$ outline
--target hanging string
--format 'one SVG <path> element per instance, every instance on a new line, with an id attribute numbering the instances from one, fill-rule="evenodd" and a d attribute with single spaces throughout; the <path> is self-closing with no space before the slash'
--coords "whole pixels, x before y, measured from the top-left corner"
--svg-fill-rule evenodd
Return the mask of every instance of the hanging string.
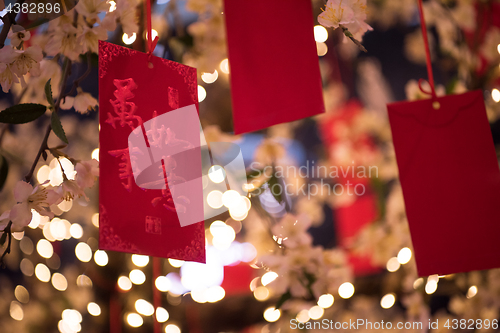
<path id="1" fill-rule="evenodd" d="M 152 0 L 144 0 L 146 8 L 146 22 L 147 42 L 146 49 L 148 56 L 148 62 L 151 57 L 154 50 L 158 41 L 158 37 L 157 35 L 153 41 L 152 35 L 153 37 L 152 30 L 151 8 L 151 4 L 150 1 Z"/>
<path id="2" fill-rule="evenodd" d="M 423 9 L 422 0 L 418 0 L 420 20 L 421 22 L 421 28 L 423 37 L 426 56 L 426 64 L 428 76 L 428 80 L 430 85 L 431 91 L 430 93 L 434 99 L 438 98 L 437 97 L 435 90 L 434 78 L 433 75 L 429 45 L 426 25 L 425 22 Z M 428 94 L 428 92 L 423 89 L 420 80 L 419 85 L 421 91 Z"/>

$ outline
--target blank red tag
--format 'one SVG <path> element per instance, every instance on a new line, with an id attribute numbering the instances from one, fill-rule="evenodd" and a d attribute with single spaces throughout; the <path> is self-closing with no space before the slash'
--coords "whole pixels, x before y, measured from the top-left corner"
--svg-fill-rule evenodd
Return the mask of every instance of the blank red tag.
<path id="1" fill-rule="evenodd" d="M 440 105 L 439 109 L 434 109 L 432 99 L 412 102 L 401 102 L 388 105 L 389 116 L 406 209 L 419 276 L 435 274 L 440 275 L 500 267 L 500 243 L 497 238 L 500 233 L 500 173 L 481 90 L 463 94 L 446 96 L 437 99 Z"/>
<path id="2" fill-rule="evenodd" d="M 234 130 L 236 134 L 260 130 L 276 124 L 293 121 L 324 112 L 321 80 L 316 46 L 313 30 L 314 23 L 311 2 L 302 0 L 289 0 L 285 2 L 277 0 L 225 0 L 225 14 L 230 72 Z"/>
<path id="3" fill-rule="evenodd" d="M 163 59 L 112 44 L 99 41 L 99 59 L 100 185 L 100 249 L 111 250 L 192 261 L 205 262 L 205 238 L 203 218 L 203 194 L 201 174 L 200 129 L 198 113 L 196 69 Z M 188 162 L 191 168 L 182 167 Z M 154 67 L 148 66 L 149 61 Z"/>

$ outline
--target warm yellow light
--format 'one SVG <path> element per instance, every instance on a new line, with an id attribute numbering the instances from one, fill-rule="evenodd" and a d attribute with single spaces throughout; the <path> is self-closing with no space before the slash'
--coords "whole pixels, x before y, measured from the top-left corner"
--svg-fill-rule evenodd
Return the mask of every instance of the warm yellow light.
<path id="1" fill-rule="evenodd" d="M 133 43 L 136 39 L 136 33 L 134 33 L 129 37 L 125 32 L 122 37 L 122 42 L 123 40 L 124 44 L 129 45 Z"/>
<path id="2" fill-rule="evenodd" d="M 14 291 L 14 294 L 17 300 L 22 303 L 28 303 L 29 301 L 29 293 L 25 287 L 21 285 L 17 285 Z"/>
<path id="3" fill-rule="evenodd" d="M 225 230 L 225 228 L 228 226 L 222 221 L 219 220 L 212 222 L 209 228 L 210 232 L 213 237 L 223 237 Z"/>
<path id="4" fill-rule="evenodd" d="M 215 69 L 213 73 L 208 73 L 204 72 L 201 76 L 201 78 L 205 83 L 210 84 L 216 81 L 218 77 L 218 71 L 216 70 Z"/>
<path id="5" fill-rule="evenodd" d="M 41 257 L 45 258 L 49 258 L 52 257 L 53 253 L 53 248 L 51 243 L 45 239 L 40 239 L 37 244 L 36 249 L 37 247 L 37 251 Z"/>
<path id="6" fill-rule="evenodd" d="M 132 283 L 128 277 L 124 276 L 120 276 L 118 279 L 117 283 L 119 288 L 125 291 L 127 291 L 131 289 L 132 287 Z"/>
<path id="7" fill-rule="evenodd" d="M 328 32 L 325 27 L 321 26 L 322 25 L 318 25 L 314 26 L 314 37 L 316 42 L 325 42 L 328 38 Z"/>
<path id="8" fill-rule="evenodd" d="M 213 303 L 217 302 L 221 300 L 225 297 L 225 290 L 220 286 L 212 286 L 206 290 L 205 295 L 206 298 L 209 303 Z"/>
<path id="9" fill-rule="evenodd" d="M 177 325 L 173 324 L 170 324 L 165 327 L 165 333 L 181 333 L 181 331 L 179 327 Z"/>
<path id="10" fill-rule="evenodd" d="M 413 288 L 416 289 L 417 289 L 421 286 L 423 285 L 424 280 L 423 278 L 419 278 L 415 280 L 413 284 Z"/>
<path id="11" fill-rule="evenodd" d="M 158 307 L 156 310 L 156 320 L 161 323 L 168 321 L 169 317 L 169 315 L 168 311 L 164 308 L 162 307 Z"/>
<path id="12" fill-rule="evenodd" d="M 80 239 L 83 235 L 83 229 L 81 225 L 77 223 L 73 223 L 70 228 L 70 233 L 72 237 L 76 239 Z"/>
<path id="13" fill-rule="evenodd" d="M 428 294 L 433 294 L 437 289 L 438 285 L 437 281 L 433 280 L 428 280 L 425 287 L 425 292 Z"/>
<path id="14" fill-rule="evenodd" d="M 492 98 L 496 103 L 500 102 L 500 92 L 497 88 L 493 89 L 491 94 Z"/>
<path id="15" fill-rule="evenodd" d="M 435 281 L 436 283 L 438 282 L 440 277 L 438 276 L 440 275 L 435 274 L 434 275 L 430 275 L 428 278 L 428 281 Z"/>
<path id="16" fill-rule="evenodd" d="M 327 51 L 328 53 L 328 48 L 326 44 L 322 42 L 316 42 L 317 50 L 317 55 L 321 57 L 322 56 L 326 55 Z"/>
<path id="17" fill-rule="evenodd" d="M 219 183 L 223 182 L 226 177 L 226 173 L 223 167 L 218 165 L 213 165 L 208 171 L 208 176 L 211 181 L 215 183 Z"/>
<path id="18" fill-rule="evenodd" d="M 168 259 L 169 264 L 173 267 L 178 268 L 180 268 L 184 263 L 184 261 L 182 260 L 172 259 Z"/>
<path id="19" fill-rule="evenodd" d="M 158 290 L 163 292 L 167 292 L 171 287 L 171 283 L 169 279 L 165 276 L 159 276 L 155 281 L 155 285 Z"/>
<path id="20" fill-rule="evenodd" d="M 112 0 L 108 1 L 109 5 L 110 3 L 109 12 L 112 12 L 116 10 L 116 2 Z"/>
<path id="21" fill-rule="evenodd" d="M 82 287 L 92 287 L 92 281 L 88 276 L 84 275 L 79 275 L 76 280 L 77 286 Z"/>
<path id="22" fill-rule="evenodd" d="M 126 320 L 128 324 L 132 327 L 139 327 L 143 325 L 143 320 L 141 316 L 139 314 L 135 313 L 130 313 L 126 316 Z"/>
<path id="23" fill-rule="evenodd" d="M 85 243 L 81 242 L 80 241 L 75 248 L 75 253 L 78 259 L 83 262 L 88 262 L 91 260 L 92 256 L 92 251 L 89 245 Z"/>
<path id="24" fill-rule="evenodd" d="M 190 294 L 192 299 L 196 302 L 202 304 L 207 302 L 208 301 L 206 295 L 206 288 L 196 288 L 198 289 L 193 289 Z"/>
<path id="25" fill-rule="evenodd" d="M 387 309 L 391 308 L 395 303 L 395 301 L 396 299 L 394 294 L 390 293 L 383 296 L 380 303 L 382 308 Z"/>
<path id="26" fill-rule="evenodd" d="M 60 210 L 64 212 L 68 212 L 72 208 L 73 202 L 72 200 L 63 200 L 62 202 L 57 205 L 57 206 Z"/>
<path id="27" fill-rule="evenodd" d="M 58 273 L 54 273 L 52 276 L 52 277 L 51 281 L 54 288 L 59 291 L 64 291 L 67 289 L 68 285 L 66 278 L 62 274 Z"/>
<path id="28" fill-rule="evenodd" d="M 400 263 L 397 257 L 393 257 L 388 260 L 386 267 L 389 272 L 393 272 L 397 271 L 400 267 L 401 264 Z"/>
<path id="29" fill-rule="evenodd" d="M 62 319 L 67 322 L 72 324 L 81 323 L 83 318 L 81 314 L 78 310 L 72 309 L 64 309 L 62 313 Z"/>
<path id="30" fill-rule="evenodd" d="M 317 303 L 320 307 L 324 308 L 328 308 L 332 306 L 334 303 L 334 296 L 330 294 L 324 294 L 320 296 Z"/>
<path id="31" fill-rule="evenodd" d="M 261 282 L 263 286 L 267 286 L 268 284 L 272 282 L 278 278 L 278 274 L 274 272 L 270 271 L 271 272 L 267 272 L 262 276 L 261 281 Z"/>
<path id="32" fill-rule="evenodd" d="M 40 224 L 42 220 L 42 219 L 41 215 L 35 210 L 33 209 L 31 210 L 32 214 L 32 218 L 28 226 L 29 227 L 32 229 L 36 229 Z"/>
<path id="33" fill-rule="evenodd" d="M 49 166 L 48 165 L 44 165 L 40 167 L 37 173 L 37 182 L 41 184 L 48 180 L 49 180 L 49 175 L 51 170 Z"/>
<path id="34" fill-rule="evenodd" d="M 270 307 L 265 310 L 263 314 L 265 320 L 269 322 L 275 322 L 279 319 L 281 315 L 281 311 L 278 309 L 273 308 L 275 307 Z"/>
<path id="35" fill-rule="evenodd" d="M 135 308 L 138 313 L 143 315 L 146 316 L 152 316 L 154 313 L 154 308 L 152 304 L 143 299 L 138 299 L 135 303 Z"/>
<path id="36" fill-rule="evenodd" d="M 228 248 L 234 240 L 236 234 L 233 228 L 221 221 L 214 221 L 210 227 L 210 232 L 213 236 L 213 241 L 212 239 L 213 246 L 220 250 L 224 250 Z"/>
<path id="37" fill-rule="evenodd" d="M 51 277 L 50 271 L 48 267 L 45 265 L 41 263 L 40 263 L 36 265 L 35 270 L 35 275 L 40 281 L 45 282 L 49 282 Z"/>
<path id="38" fill-rule="evenodd" d="M 313 306 L 309 311 L 309 317 L 314 320 L 316 320 L 322 317 L 324 313 L 324 309 L 322 307 L 315 305 L 317 306 Z"/>
<path id="39" fill-rule="evenodd" d="M 135 265 L 139 267 L 145 267 L 149 262 L 149 257 L 145 255 L 132 254 L 131 259 L 134 264 Z"/>
<path id="40" fill-rule="evenodd" d="M 212 208 L 217 209 L 222 207 L 223 205 L 222 199 L 223 193 L 217 190 L 212 190 L 207 196 L 207 204 Z"/>
<path id="41" fill-rule="evenodd" d="M 95 252 L 94 256 L 94 260 L 98 266 L 106 266 L 108 263 L 109 258 L 106 252 L 101 250 L 99 250 Z"/>
<path id="42" fill-rule="evenodd" d="M 404 247 L 406 248 L 403 248 L 398 252 L 397 259 L 400 264 L 405 264 L 409 262 L 412 256 L 412 252 L 408 247 Z"/>
<path id="43" fill-rule="evenodd" d="M 470 287 L 467 292 L 466 297 L 469 299 L 473 297 L 477 294 L 478 290 L 477 286 L 474 286 L 474 285 Z"/>
<path id="44" fill-rule="evenodd" d="M 32 276 L 34 273 L 34 266 L 32 262 L 29 259 L 25 258 L 23 260 L 22 258 L 20 265 L 20 269 L 23 274 L 27 276 Z"/>
<path id="45" fill-rule="evenodd" d="M 99 227 L 99 213 L 95 213 L 94 215 L 93 213 L 91 220 L 92 220 L 92 224 L 96 227 Z"/>
<path id="46" fill-rule="evenodd" d="M 303 309 L 297 314 L 296 319 L 299 322 L 303 323 L 307 322 L 310 318 L 309 315 L 309 311 L 305 309 Z"/>
<path id="47" fill-rule="evenodd" d="M 88 312 L 93 316 L 99 316 L 101 313 L 101 309 L 99 305 L 93 302 L 89 302 L 91 303 L 88 303 L 87 308 Z"/>
<path id="48" fill-rule="evenodd" d="M 153 29 L 152 30 L 152 39 L 154 40 L 158 35 L 158 34 L 157 30 Z M 148 33 L 146 30 L 145 36 L 146 40 L 148 37 Z"/>
<path id="49" fill-rule="evenodd" d="M 91 158 L 96 160 L 99 161 L 99 148 L 97 148 L 93 150 L 91 154 Z"/>
<path id="50" fill-rule="evenodd" d="M 260 279 L 259 277 L 255 277 L 250 283 L 249 287 L 252 292 L 257 288 L 257 285 Z"/>
<path id="51" fill-rule="evenodd" d="M 339 296 L 345 299 L 347 299 L 353 296 L 355 289 L 352 283 L 348 282 L 345 282 L 340 286 L 338 290 Z"/>
<path id="52" fill-rule="evenodd" d="M 141 271 L 137 269 L 135 269 L 131 271 L 129 275 L 130 280 L 133 284 L 140 285 L 144 283 L 146 279 L 146 278 L 145 274 Z"/>
<path id="53" fill-rule="evenodd" d="M 260 286 L 254 289 L 253 294 L 256 300 L 260 301 L 264 301 L 268 299 L 270 295 L 269 289 L 263 286 Z"/>
<path id="54" fill-rule="evenodd" d="M 24 313 L 23 308 L 21 304 L 15 301 L 12 301 L 10 305 L 10 307 L 9 312 L 12 319 L 19 321 L 23 320 L 24 316 Z"/>
<path id="55" fill-rule="evenodd" d="M 229 74 L 229 62 L 227 58 L 223 60 L 222 60 L 220 64 L 220 68 L 223 73 L 228 74 Z"/>
<path id="56" fill-rule="evenodd" d="M 226 208 L 230 208 L 233 206 L 237 205 L 241 199 L 241 197 L 239 193 L 237 191 L 233 190 L 228 190 L 226 191 L 225 191 L 222 197 L 222 201 L 224 206 L 228 207 Z"/>
<path id="57" fill-rule="evenodd" d="M 198 102 L 200 103 L 206 99 L 207 93 L 204 87 L 200 85 L 198 85 Z"/>

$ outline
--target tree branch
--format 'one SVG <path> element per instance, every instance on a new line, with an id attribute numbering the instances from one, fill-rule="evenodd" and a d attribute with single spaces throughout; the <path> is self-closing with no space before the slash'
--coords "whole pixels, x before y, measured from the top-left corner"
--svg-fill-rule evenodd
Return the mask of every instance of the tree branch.
<path id="1" fill-rule="evenodd" d="M 4 47 L 5 43 L 5 41 L 12 25 L 15 24 L 15 20 L 16 14 L 12 12 L 8 13 L 6 13 L 1 19 L 4 23 L 4 24 L 1 31 L 0 32 L 0 49 Z M 17 0 L 16 3 L 22 4 L 26 0 Z"/>

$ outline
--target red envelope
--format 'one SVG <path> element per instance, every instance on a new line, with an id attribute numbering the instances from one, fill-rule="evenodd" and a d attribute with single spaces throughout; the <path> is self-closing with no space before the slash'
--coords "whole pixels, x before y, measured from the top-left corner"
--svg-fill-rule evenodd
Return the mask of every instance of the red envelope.
<path id="1" fill-rule="evenodd" d="M 389 116 L 406 209 L 419 276 L 435 274 L 440 275 L 500 267 L 500 243 L 498 239 L 500 232 L 500 173 L 481 90 L 463 94 L 442 97 L 437 99 L 441 106 L 437 111 L 433 108 L 431 99 L 412 102 L 401 102 L 388 105 Z"/>
<path id="2" fill-rule="evenodd" d="M 99 41 L 99 74 L 100 174 L 99 184 L 100 196 L 100 249 L 110 250 L 192 261 L 205 262 L 205 241 L 201 176 L 200 129 L 198 113 L 196 69 L 163 59 L 126 48 Z M 179 183 L 183 184 L 189 182 L 199 185 L 199 191 L 194 191 L 189 198 L 181 198 L 186 206 L 181 205 L 179 199 L 181 190 L 173 190 Z M 201 210 L 201 216 L 195 223 L 181 227 L 179 216 L 181 209 L 190 213 Z M 163 155 L 155 147 L 162 144 L 169 147 L 174 145 L 176 150 Z M 187 175 L 183 166 L 188 162 L 199 174 Z M 174 120 L 164 121 L 173 114 Z M 184 146 L 198 149 L 183 150 Z M 148 68 L 148 62 L 153 63 L 153 68 Z"/>
<path id="3" fill-rule="evenodd" d="M 228 52 L 229 59 L 234 130 L 236 134 L 255 131 L 277 124 L 297 120 L 324 112 L 321 80 L 316 46 L 313 30 L 314 23 L 311 2 L 302 0 L 289 0 L 285 3 L 277 0 L 226 0 L 224 14 L 226 21 Z"/>

